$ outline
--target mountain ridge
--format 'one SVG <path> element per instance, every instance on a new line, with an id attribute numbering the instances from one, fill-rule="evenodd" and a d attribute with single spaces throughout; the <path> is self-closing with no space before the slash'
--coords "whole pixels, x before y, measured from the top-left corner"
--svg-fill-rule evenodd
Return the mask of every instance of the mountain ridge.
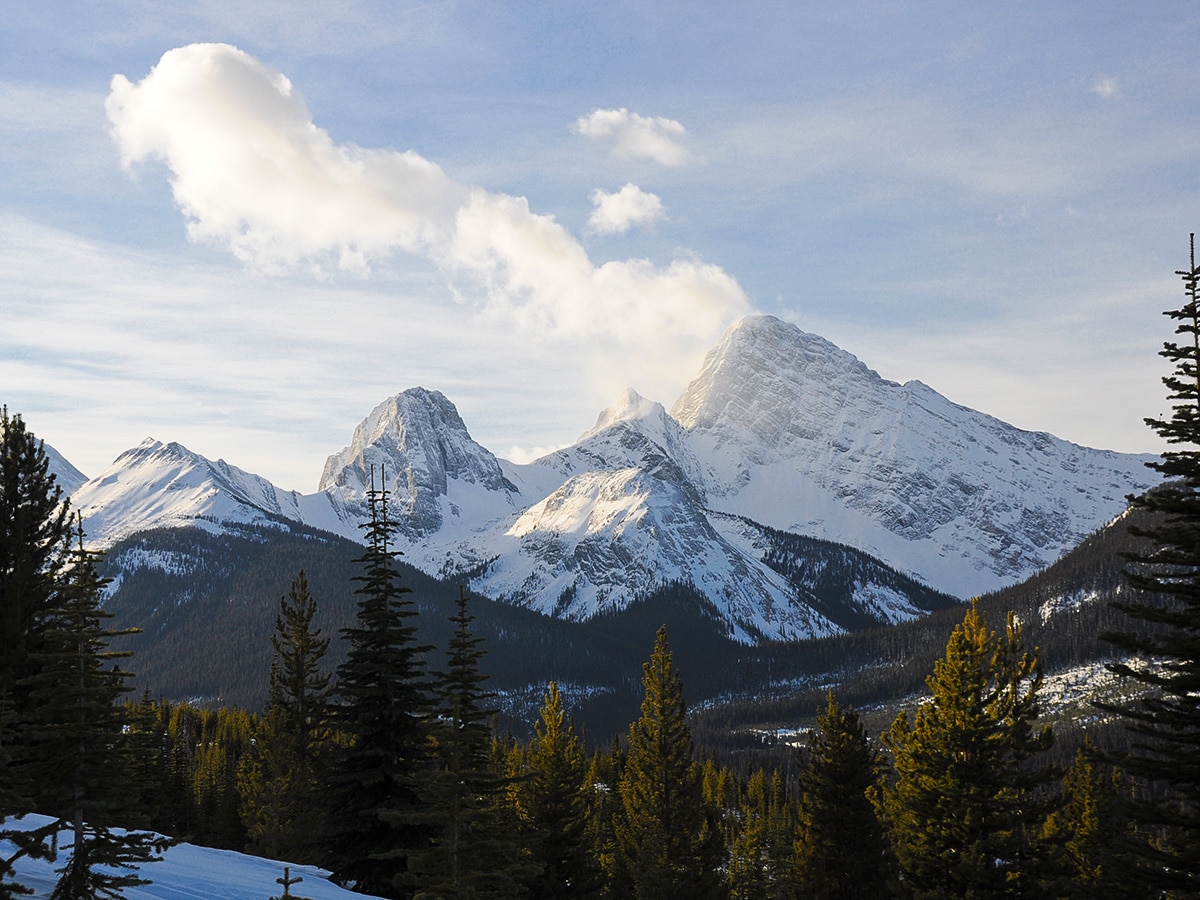
<path id="1" fill-rule="evenodd" d="M 837 633 L 864 615 L 878 622 L 901 621 L 929 610 L 909 586 L 897 591 L 876 580 L 853 585 L 839 608 L 825 611 L 768 560 L 771 533 L 823 539 L 858 550 L 917 583 L 960 597 L 1001 587 L 1044 567 L 1124 507 L 1125 496 L 1153 484 L 1140 456 L 1083 448 L 1041 432 L 1027 432 L 954 403 L 920 382 L 888 382 L 847 351 L 771 316 L 753 316 L 730 327 L 670 411 L 628 389 L 573 444 L 523 466 L 499 458 L 473 440 L 453 403 L 438 391 L 413 387 L 378 404 L 356 429 L 349 445 L 328 457 L 316 495 L 281 491 L 260 477 L 155 441 L 122 455 L 106 473 L 76 490 L 90 540 L 101 545 L 156 524 L 194 523 L 216 529 L 223 522 L 313 527 L 358 540 L 372 472 L 379 471 L 407 560 L 437 577 L 462 577 L 478 592 L 546 614 L 579 620 L 623 608 L 666 582 L 690 583 L 715 602 L 731 634 L 744 641 Z"/>

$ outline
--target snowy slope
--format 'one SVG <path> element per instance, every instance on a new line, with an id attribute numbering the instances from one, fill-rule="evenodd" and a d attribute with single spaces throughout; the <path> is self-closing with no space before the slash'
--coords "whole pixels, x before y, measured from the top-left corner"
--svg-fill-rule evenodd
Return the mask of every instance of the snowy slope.
<path id="1" fill-rule="evenodd" d="M 127 900 L 264 900 L 281 895 L 283 887 L 275 882 L 284 876 L 284 863 L 239 853 L 182 843 L 166 850 L 161 861 L 142 866 L 138 874 L 153 883 L 123 891 Z M 16 863 L 17 881 L 33 890 L 32 900 L 44 900 L 49 897 L 57 878 L 53 870 L 63 865 L 69 856 L 70 834 L 64 831 L 60 838 L 60 856 L 57 862 L 22 859 Z M 371 900 L 368 896 L 343 889 L 327 880 L 328 873 L 315 867 L 289 865 L 291 878 L 303 878 L 302 882 L 291 888 L 293 894 L 316 900 Z M 30 815 L 17 822 L 6 822 L 6 827 L 24 823 L 32 827 L 50 822 L 47 817 Z M 11 851 L 11 845 L 0 841 L 0 852 Z"/>
<path id="2" fill-rule="evenodd" d="M 82 473 L 53 447 L 43 442 L 43 446 L 49 462 L 49 472 L 56 477 L 56 482 L 61 488 L 64 494 L 69 496 L 83 484 L 87 481 L 87 476 Z"/>
<path id="3" fill-rule="evenodd" d="M 213 462 L 175 443 L 164 444 L 149 437 L 140 445 L 120 455 L 104 473 L 80 486 L 71 496 L 72 506 L 83 514 L 88 539 L 105 546 L 146 528 L 192 525 L 216 532 L 227 523 L 269 525 L 301 520 L 299 494 L 278 489 L 262 477 L 248 473 L 221 460 Z"/>
<path id="4" fill-rule="evenodd" d="M 1156 479 L 1143 464 L 1153 457 L 1084 448 L 1046 434 L 1022 431 L 987 415 L 956 405 L 918 381 L 902 385 L 884 380 L 854 357 L 818 337 L 772 317 L 754 316 L 739 321 L 707 356 L 702 369 L 674 406 L 671 413 L 687 430 L 690 445 L 705 467 L 703 486 L 713 507 L 783 529 L 849 543 L 960 597 L 986 591 L 1017 580 L 1046 565 L 1124 508 L 1126 495 L 1149 487 Z"/>

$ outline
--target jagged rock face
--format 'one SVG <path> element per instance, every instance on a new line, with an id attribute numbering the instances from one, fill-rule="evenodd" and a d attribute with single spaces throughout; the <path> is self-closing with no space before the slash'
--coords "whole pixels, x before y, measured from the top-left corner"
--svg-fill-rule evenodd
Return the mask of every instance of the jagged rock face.
<path id="1" fill-rule="evenodd" d="M 505 477 L 495 456 L 472 440 L 455 406 L 442 393 L 415 387 L 393 397 L 376 407 L 355 430 L 351 444 L 327 460 L 319 487 L 342 502 L 357 508 L 365 519 L 364 498 L 374 476 L 377 487 L 387 489 L 396 520 L 405 534 L 416 536 L 438 531 L 443 526 L 451 484 L 472 485 L 488 492 L 514 493 L 518 491 Z"/>
<path id="2" fill-rule="evenodd" d="M 1046 565 L 1124 507 L 1125 495 L 1154 483 L 1143 464 L 1149 457 L 1083 448 L 1043 433 L 1026 432 L 951 402 L 918 381 L 901 385 L 885 380 L 849 354 L 821 339 L 771 317 L 750 317 L 737 324 L 708 355 L 702 370 L 671 411 L 686 429 L 696 455 L 706 461 L 705 489 L 713 505 L 782 529 L 857 545 L 954 593 L 978 593 L 1009 582 Z"/>

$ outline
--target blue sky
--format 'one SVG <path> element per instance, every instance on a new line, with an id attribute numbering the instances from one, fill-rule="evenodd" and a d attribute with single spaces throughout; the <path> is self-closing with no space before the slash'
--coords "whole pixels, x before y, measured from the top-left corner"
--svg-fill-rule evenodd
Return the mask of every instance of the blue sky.
<path id="1" fill-rule="evenodd" d="M 442 391 L 457 405 L 474 437 L 499 455 L 518 458 L 572 441 L 627 386 L 670 407 L 724 328 L 746 312 L 770 312 L 835 342 L 893 381 L 922 380 L 956 402 L 1086 445 L 1136 452 L 1159 448 L 1141 419 L 1165 412 L 1158 349 L 1171 330 L 1161 311 L 1178 305 L 1189 232 L 1200 226 L 1200 16 L 1193 3 L 938 3 L 213 3 L 8 3 L 0 35 L 0 399 L 90 476 L 147 436 L 177 441 L 298 490 L 314 491 L 323 463 L 378 401 L 415 384 Z"/>

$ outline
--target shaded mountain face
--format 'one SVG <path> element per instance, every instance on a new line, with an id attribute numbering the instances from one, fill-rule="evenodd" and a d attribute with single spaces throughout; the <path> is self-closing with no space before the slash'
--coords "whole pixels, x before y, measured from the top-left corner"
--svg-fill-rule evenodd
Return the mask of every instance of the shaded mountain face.
<path id="1" fill-rule="evenodd" d="M 383 402 L 358 426 L 348 447 L 328 458 L 318 494 L 297 496 L 222 462 L 212 463 L 175 445 L 145 443 L 77 492 L 90 537 L 100 545 L 156 525 L 191 523 L 212 530 L 227 522 L 285 528 L 299 524 L 358 539 L 372 477 L 387 490 L 406 561 L 435 576 L 469 582 L 475 592 L 552 616 L 580 621 L 626 608 L 665 584 L 691 584 L 710 600 L 730 635 L 741 641 L 831 634 L 872 624 L 904 621 L 964 597 L 1014 582 L 1046 565 L 1124 508 L 1124 497 L 1151 484 L 1146 458 L 1079 447 L 1045 434 L 1025 432 L 948 401 L 918 381 L 900 385 L 882 379 L 851 355 L 778 319 L 756 315 L 730 328 L 671 411 L 628 390 L 574 444 L 525 466 L 500 460 L 472 439 L 452 402 L 436 391 L 413 388 Z"/>

